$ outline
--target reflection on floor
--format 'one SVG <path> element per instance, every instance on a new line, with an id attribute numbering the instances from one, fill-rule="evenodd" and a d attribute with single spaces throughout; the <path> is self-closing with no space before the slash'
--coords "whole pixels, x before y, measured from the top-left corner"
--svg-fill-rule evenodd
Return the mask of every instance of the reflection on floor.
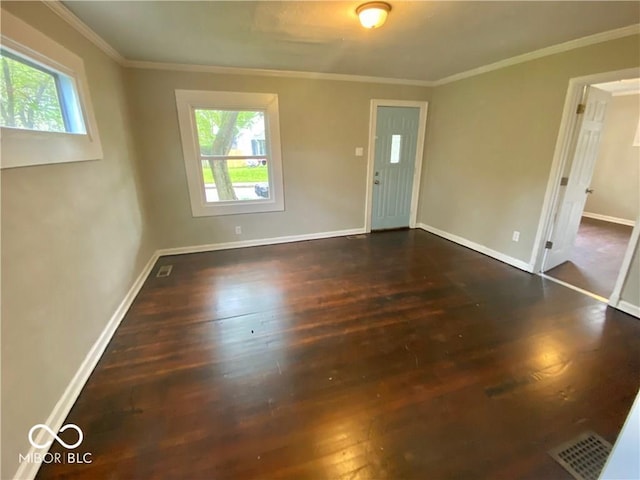
<path id="1" fill-rule="evenodd" d="M 632 231 L 633 227 L 583 217 L 581 223 L 577 239 L 568 262 L 546 272 L 550 276 L 606 298 L 610 296 L 613 290 Z"/>
<path id="2" fill-rule="evenodd" d="M 362 236 L 161 257 L 117 331 L 65 422 L 80 426 L 85 437 L 76 454 L 91 452 L 92 463 L 44 463 L 37 480 L 126 479 L 257 479 L 306 480 L 573 479 L 546 451 L 590 430 L 613 444 L 640 387 L 640 321 L 593 299 L 422 231 L 406 230 Z M 156 278 L 159 266 L 173 264 L 170 277 Z M 55 441 L 49 453 L 64 455 L 64 446 Z"/>

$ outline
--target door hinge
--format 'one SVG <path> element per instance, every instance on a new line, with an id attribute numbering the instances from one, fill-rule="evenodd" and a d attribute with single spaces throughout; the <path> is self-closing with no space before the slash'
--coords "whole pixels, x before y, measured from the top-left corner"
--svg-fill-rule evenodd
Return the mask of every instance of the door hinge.
<path id="1" fill-rule="evenodd" d="M 586 105 L 583 103 L 579 103 L 577 107 L 576 114 L 580 114 L 584 113 L 586 109 Z"/>
<path id="2" fill-rule="evenodd" d="M 547 241 L 545 244 L 545 249 L 552 249 L 553 245 L 553 242 L 551 241 Z"/>
<path id="3" fill-rule="evenodd" d="M 567 177 L 562 177 L 561 179 L 560 186 L 567 186 L 568 184 L 569 178 Z"/>

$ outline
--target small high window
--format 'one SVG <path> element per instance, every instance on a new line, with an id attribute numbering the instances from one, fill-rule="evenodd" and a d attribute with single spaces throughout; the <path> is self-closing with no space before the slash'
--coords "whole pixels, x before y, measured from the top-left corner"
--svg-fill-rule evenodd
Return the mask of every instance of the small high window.
<path id="1" fill-rule="evenodd" d="M 0 59 L 2 70 L 0 78 L 0 126 L 51 132 L 86 133 L 72 78 L 5 49 L 0 49 Z"/>
<path id="2" fill-rule="evenodd" d="M 100 159 L 102 155 L 101 144 L 93 111 L 82 59 L 25 22 L 3 10 L 0 37 L 0 125 L 2 137 L 2 157 L 0 167 L 7 168 Z"/>

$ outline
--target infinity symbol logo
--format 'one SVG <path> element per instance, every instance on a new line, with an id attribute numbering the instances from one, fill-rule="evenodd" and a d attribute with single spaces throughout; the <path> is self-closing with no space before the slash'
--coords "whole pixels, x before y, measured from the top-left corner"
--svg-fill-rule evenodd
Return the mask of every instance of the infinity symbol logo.
<path id="1" fill-rule="evenodd" d="M 34 447 L 41 449 L 49 447 L 53 443 L 53 439 L 48 440 L 45 444 L 38 444 L 34 438 L 34 432 L 39 429 L 43 429 L 47 432 L 64 447 L 68 449 L 73 449 L 79 446 L 83 440 L 83 434 L 81 429 L 76 424 L 68 424 L 63 426 L 59 431 L 60 434 L 68 429 L 74 429 L 78 434 L 78 439 L 76 443 L 72 444 L 68 444 L 62 440 L 59 436 L 46 425 L 42 424 L 35 424 L 30 430 L 28 436 L 30 444 Z"/>

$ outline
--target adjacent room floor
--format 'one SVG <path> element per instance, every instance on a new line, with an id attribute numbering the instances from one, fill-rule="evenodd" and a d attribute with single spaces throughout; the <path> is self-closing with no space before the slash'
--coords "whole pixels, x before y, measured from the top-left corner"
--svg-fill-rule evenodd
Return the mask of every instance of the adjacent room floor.
<path id="1" fill-rule="evenodd" d="M 577 238 L 571 253 L 569 261 L 546 272 L 550 276 L 605 298 L 609 298 L 614 288 L 631 235 L 633 227 L 583 217 L 580 226 Z"/>
<path id="2" fill-rule="evenodd" d="M 77 451 L 92 453 L 92 464 L 44 464 L 37 478 L 142 478 L 210 479 L 287 478 L 292 479 L 571 478 L 546 451 L 589 429 L 614 443 L 640 386 L 640 321 L 588 297 L 419 230 L 380 233 L 351 239 L 339 238 L 160 258 L 67 419 L 84 429 L 84 441 Z M 173 264 L 173 273 L 164 279 L 154 276 L 161 265 Z M 51 452 L 63 451 L 57 442 Z"/>

